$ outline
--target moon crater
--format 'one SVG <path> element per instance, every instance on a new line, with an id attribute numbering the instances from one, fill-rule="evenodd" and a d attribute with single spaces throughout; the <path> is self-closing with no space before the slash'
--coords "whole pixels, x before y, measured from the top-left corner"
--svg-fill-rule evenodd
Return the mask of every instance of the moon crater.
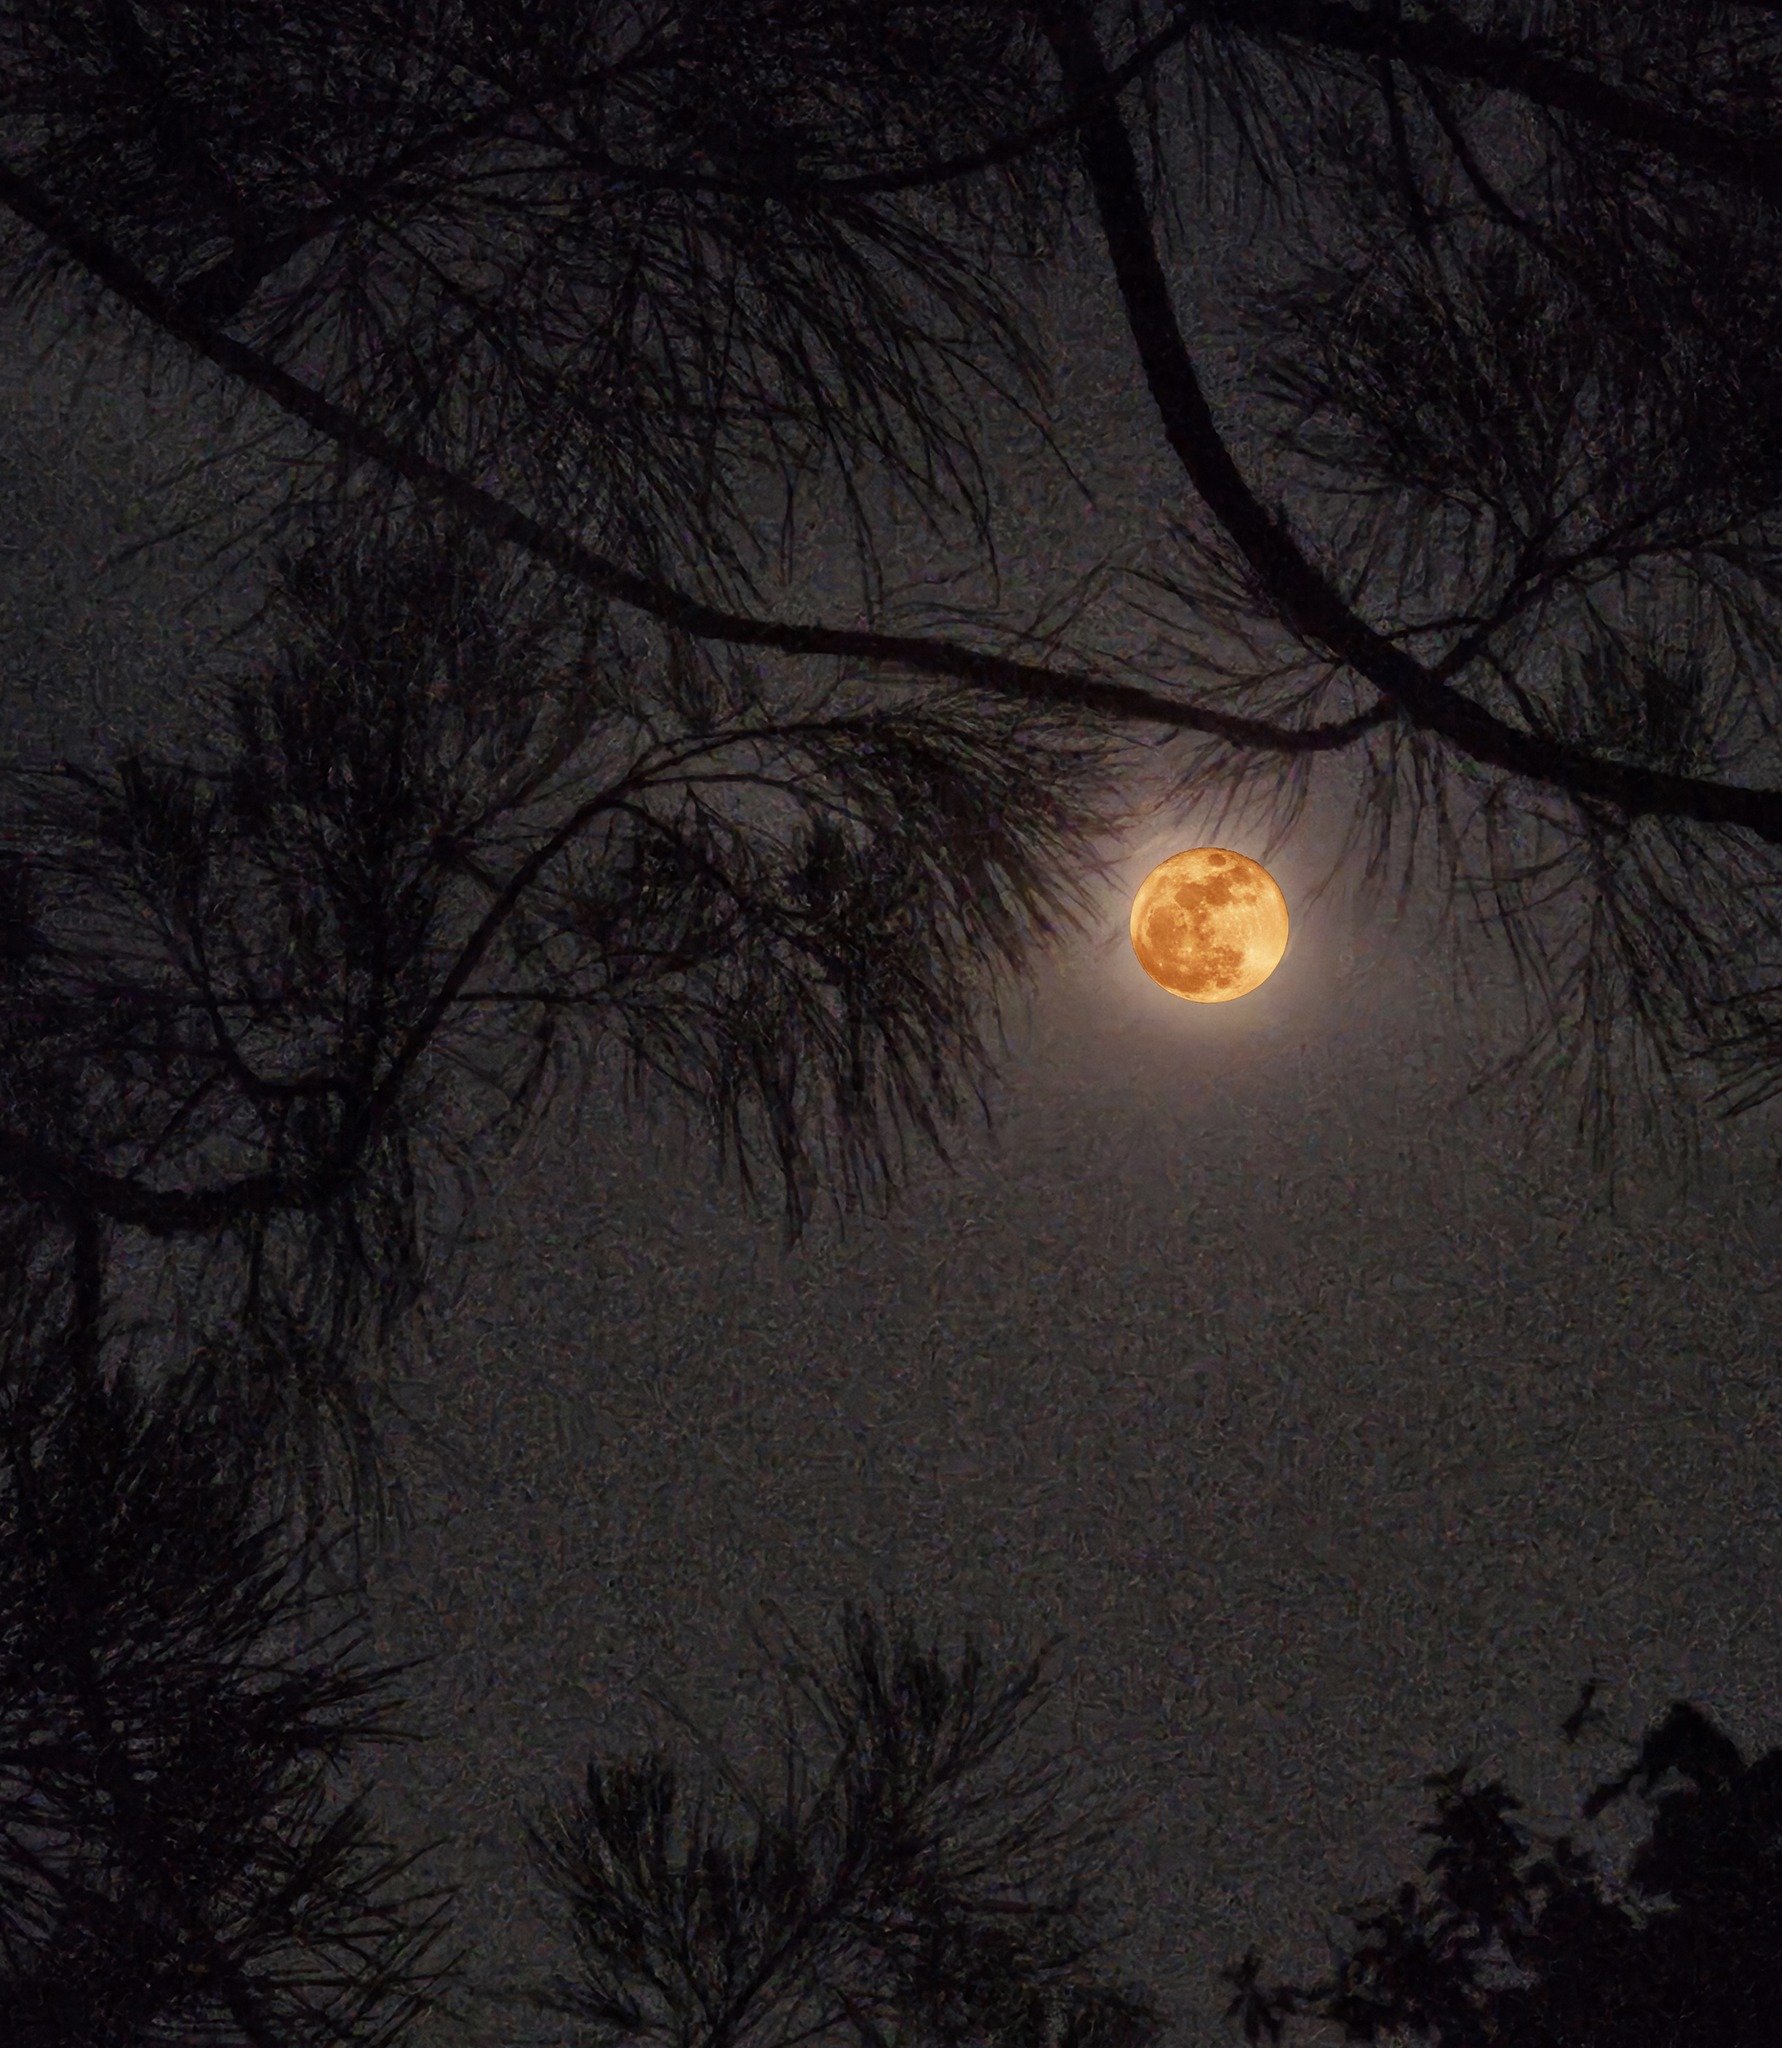
<path id="1" fill-rule="evenodd" d="M 1225 1002 L 1251 992 L 1272 974 L 1285 951 L 1290 927 L 1285 900 L 1266 868 L 1228 849 L 1202 847 L 1178 853 L 1156 867 L 1140 886 L 1132 906 L 1130 929 L 1134 952 L 1149 976 L 1175 996 L 1202 1003 Z"/>

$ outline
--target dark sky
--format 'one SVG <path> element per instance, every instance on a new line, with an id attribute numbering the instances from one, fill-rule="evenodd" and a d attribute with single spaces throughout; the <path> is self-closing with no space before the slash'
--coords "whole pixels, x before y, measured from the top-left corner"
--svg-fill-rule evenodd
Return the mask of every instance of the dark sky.
<path id="1" fill-rule="evenodd" d="M 1309 909 L 1334 803 L 1272 861 L 1297 920 L 1288 962 L 1255 997 L 1207 1011 L 1146 984 L 1121 936 L 1126 894 L 1153 858 L 1197 840 L 1192 812 L 1133 841 L 1102 928 L 1049 962 L 1004 1074 L 996 1135 L 961 1132 L 957 1175 L 924 1162 L 889 1218 L 814 1230 L 784 1257 L 773 1213 L 749 1214 L 690 1140 L 597 1112 L 506 1168 L 414 1404 L 427 1434 L 400 1439 L 418 1523 L 375 1578 L 380 1653 L 439 1655 L 411 1696 L 444 1740 L 385 1763 L 386 1811 L 416 1833 L 454 1838 L 432 1867 L 468 1882 L 461 1924 L 491 1974 L 536 1962 L 513 1806 L 567 1793 L 589 1750 L 638 1736 L 638 1684 L 665 1685 L 719 1722 L 750 1657 L 744 1617 L 765 1596 L 810 1630 L 844 1597 L 896 1594 L 949 1635 L 968 1627 L 1015 1651 L 1065 1635 L 1058 1733 L 1141 1811 L 1131 1833 L 1139 1929 L 1130 1964 L 1175 2010 L 1183 2043 L 1221 2040 L 1214 1968 L 1255 1941 L 1280 1973 L 1317 1970 L 1323 1914 L 1408 1873 L 1424 1775 L 1470 1751 L 1558 1824 L 1621 1751 L 1563 1751 L 1556 1725 L 1593 1672 L 1615 1734 L 1636 1735 L 1675 1696 L 1696 1698 L 1751 1752 L 1782 1738 L 1773 1315 L 1778 1275 L 1773 1125 L 1712 1130 L 1695 1180 L 1637 1167 L 1619 1217 L 1561 1130 L 1465 1085 L 1503 1038 L 1505 1007 L 1456 1003 L 1425 915 L 1358 917 L 1339 891 Z M 173 719 L 181 673 L 217 617 L 190 547 L 108 578 L 97 559 L 153 516 L 152 467 L 207 428 L 166 399 L 156 421 L 102 374 L 76 408 L 13 352 L 0 417 L 0 588 L 15 731 L 62 750 Z M 1079 559 L 1174 493 L 1168 473 L 1135 464 L 1119 353 L 1062 341 L 1103 503 L 1093 519 L 1030 482 L 1014 494 L 1029 566 Z"/>

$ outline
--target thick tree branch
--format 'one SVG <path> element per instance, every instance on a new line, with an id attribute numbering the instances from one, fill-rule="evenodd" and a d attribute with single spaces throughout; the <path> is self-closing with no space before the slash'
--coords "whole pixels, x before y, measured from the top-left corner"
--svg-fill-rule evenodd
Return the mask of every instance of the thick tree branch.
<path id="1" fill-rule="evenodd" d="M 105 1232 L 99 1217 L 77 1208 L 68 1219 L 72 1243 L 72 1296 L 67 1345 L 76 1370 L 91 1380 L 98 1380 L 106 1266 Z"/>
<path id="2" fill-rule="evenodd" d="M 161 1238 L 218 1232 L 249 1216 L 302 1207 L 318 1208 L 350 1182 L 353 1166 L 339 1166 L 301 1178 L 273 1173 L 253 1174 L 210 1189 L 150 1189 L 134 1179 L 80 1164 L 16 1131 L 0 1130 L 0 1177 L 27 1200 L 65 1211 L 77 1207 L 87 1213 Z"/>
<path id="3" fill-rule="evenodd" d="M 1480 763 L 1580 798 L 1600 800 L 1627 815 L 1671 815 L 1743 829 L 1782 845 L 1782 791 L 1725 784 L 1614 761 L 1506 723 L 1461 693 L 1360 618 L 1302 550 L 1283 522 L 1257 499 L 1218 433 L 1182 335 L 1156 249 L 1131 142 L 1115 109 L 1094 115 L 1082 131 L 1083 155 L 1129 325 L 1166 437 L 1201 496 L 1238 547 L 1293 631 L 1345 662 L 1398 704 L 1412 721 Z M 1047 9 L 1042 18 L 1072 94 L 1093 92 L 1107 76 L 1105 63 L 1082 9 L 1069 5 Z"/>

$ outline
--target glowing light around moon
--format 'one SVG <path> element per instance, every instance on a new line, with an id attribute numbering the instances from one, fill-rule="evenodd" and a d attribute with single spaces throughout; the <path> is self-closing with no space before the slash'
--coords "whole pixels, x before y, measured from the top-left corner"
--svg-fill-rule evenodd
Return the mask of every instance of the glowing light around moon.
<path id="1" fill-rule="evenodd" d="M 1154 868 L 1137 890 L 1131 910 L 1130 931 L 1134 953 L 1149 976 L 1173 995 L 1200 1003 L 1225 1002 L 1252 992 L 1274 972 L 1285 951 L 1290 930 L 1285 898 L 1267 870 L 1241 854 L 1210 846 L 1177 853 Z"/>

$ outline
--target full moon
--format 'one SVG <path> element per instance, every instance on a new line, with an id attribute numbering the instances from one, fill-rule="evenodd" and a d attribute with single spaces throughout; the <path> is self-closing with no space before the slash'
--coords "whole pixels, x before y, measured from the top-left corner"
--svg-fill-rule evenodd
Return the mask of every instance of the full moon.
<path id="1" fill-rule="evenodd" d="M 1289 940 L 1289 918 L 1284 896 L 1268 871 L 1242 854 L 1215 847 L 1201 847 L 1175 854 L 1152 870 L 1135 894 L 1130 919 L 1131 943 L 1139 961 L 1151 978 L 1173 995 L 1200 1003 L 1225 1002 L 1252 992 L 1276 970 Z"/>

